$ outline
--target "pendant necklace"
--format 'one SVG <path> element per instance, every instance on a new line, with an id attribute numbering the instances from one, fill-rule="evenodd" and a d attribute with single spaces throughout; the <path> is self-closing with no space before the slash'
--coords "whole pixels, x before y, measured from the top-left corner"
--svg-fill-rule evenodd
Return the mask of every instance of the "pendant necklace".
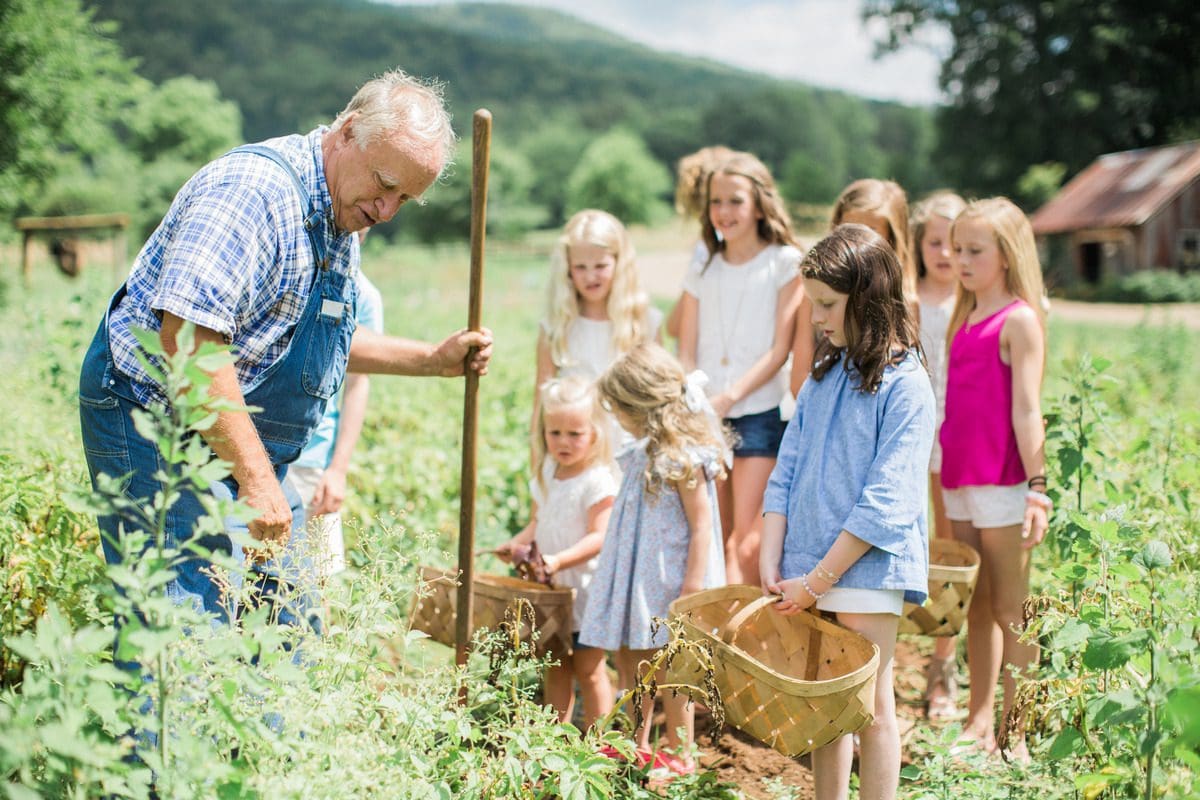
<path id="1" fill-rule="evenodd" d="M 720 324 L 720 332 L 722 351 L 720 363 L 723 368 L 730 365 L 729 353 L 730 343 L 735 335 L 743 300 L 747 291 L 747 284 L 743 283 L 742 289 L 739 294 L 733 318 L 732 330 L 727 332 L 724 313 L 724 281 L 725 271 L 732 268 L 727 264 L 721 264 L 718 282 L 718 317 Z"/>

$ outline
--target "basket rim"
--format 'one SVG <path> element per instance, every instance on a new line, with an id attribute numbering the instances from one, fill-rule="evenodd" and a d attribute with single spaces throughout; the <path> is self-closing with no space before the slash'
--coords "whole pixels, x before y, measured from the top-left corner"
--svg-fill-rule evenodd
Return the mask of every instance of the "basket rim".
<path id="1" fill-rule="evenodd" d="M 476 573 L 473 577 L 475 593 L 497 598 L 501 592 L 535 595 L 539 601 L 556 601 L 563 602 L 573 597 L 574 591 L 569 587 L 550 587 L 516 577 L 486 573 Z M 449 578 L 458 584 L 462 574 L 456 569 L 448 569 L 421 564 L 421 578 L 427 582 Z"/>
<path id="2" fill-rule="evenodd" d="M 956 540 L 940 539 L 930 539 L 929 581 L 956 583 L 968 582 L 975 578 L 980 568 L 981 558 L 978 552 L 968 544 Z M 937 563 L 935 559 L 935 555 L 953 553 L 962 557 L 968 564 L 962 565 L 953 565 Z"/>
<path id="3" fill-rule="evenodd" d="M 877 674 L 879 655 L 878 646 L 853 631 L 810 614 L 802 614 L 791 618 L 797 622 L 837 636 L 857 638 L 870 647 L 871 655 L 862 666 L 843 675 L 830 679 L 811 681 L 787 676 L 766 666 L 735 645 L 725 643 L 717 636 L 693 623 L 684 615 L 696 607 L 730 598 L 751 601 L 762 596 L 762 590 L 752 586 L 737 584 L 702 591 L 677 599 L 670 604 L 670 615 L 679 618 L 683 625 L 713 645 L 714 656 L 723 648 L 739 668 L 778 690 L 792 696 L 820 696 L 858 686 Z"/>

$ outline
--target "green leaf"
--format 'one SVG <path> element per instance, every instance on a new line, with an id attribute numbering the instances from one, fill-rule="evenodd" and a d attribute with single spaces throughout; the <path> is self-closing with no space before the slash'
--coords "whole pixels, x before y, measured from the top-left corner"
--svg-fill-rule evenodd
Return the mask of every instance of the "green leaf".
<path id="1" fill-rule="evenodd" d="M 1083 657 L 1083 662 L 1086 667 L 1097 670 L 1110 670 L 1118 668 L 1126 663 L 1135 653 L 1134 642 L 1127 636 L 1115 637 L 1108 631 L 1099 631 L 1090 636 Z"/>
<path id="2" fill-rule="evenodd" d="M 1173 562 L 1170 549 L 1166 543 L 1156 539 L 1146 544 L 1135 559 L 1151 572 L 1169 568 Z"/>
<path id="3" fill-rule="evenodd" d="M 1068 619 L 1054 635 L 1051 646 L 1056 650 L 1074 650 L 1089 639 L 1092 632 L 1091 627 L 1084 622 L 1076 619 Z"/>
<path id="4" fill-rule="evenodd" d="M 1054 740 L 1048 752 L 1048 758 L 1052 761 L 1060 760 L 1070 756 L 1083 753 L 1085 749 L 1084 737 L 1080 731 L 1074 727 L 1067 727 L 1060 731 Z"/>

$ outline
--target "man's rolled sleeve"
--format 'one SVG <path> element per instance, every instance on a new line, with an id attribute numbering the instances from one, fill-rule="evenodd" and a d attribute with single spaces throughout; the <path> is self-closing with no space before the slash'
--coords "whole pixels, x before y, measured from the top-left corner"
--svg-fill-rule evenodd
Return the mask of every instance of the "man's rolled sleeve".
<path id="1" fill-rule="evenodd" d="M 844 523 L 843 529 L 875 547 L 894 555 L 899 555 L 925 509 L 928 491 L 927 465 L 932 444 L 934 417 L 933 396 L 927 381 L 914 371 L 897 381 L 885 401 L 875 456 L 859 499 Z"/>
<path id="2" fill-rule="evenodd" d="M 263 290 L 275 252 L 272 216 L 258 204 L 247 202 L 245 187 L 218 186 L 195 199 L 182 216 L 169 246 L 165 251 L 161 277 L 150 298 L 150 307 L 217 332 L 231 341 L 239 326 L 239 309 L 254 307 Z"/>

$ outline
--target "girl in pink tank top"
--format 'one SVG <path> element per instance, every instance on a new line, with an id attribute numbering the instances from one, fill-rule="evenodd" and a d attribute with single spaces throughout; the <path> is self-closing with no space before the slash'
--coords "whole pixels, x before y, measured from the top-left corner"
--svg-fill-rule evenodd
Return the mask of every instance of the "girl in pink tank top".
<path id="1" fill-rule="evenodd" d="M 968 658 L 970 666 L 970 698 L 964 734 L 988 751 L 997 747 L 993 725 L 996 682 L 1004 676 L 1003 720 L 1008 714 L 1018 685 L 1010 666 L 1025 674 L 1037 664 L 1037 647 L 1019 642 L 1023 622 L 1022 607 L 1027 597 L 1031 549 L 1042 539 L 1048 526 L 1049 499 L 1045 494 L 1044 430 L 1039 399 L 1045 356 L 1045 325 L 1041 310 L 1042 280 L 1032 229 L 1024 214 L 1005 197 L 972 202 L 956 219 L 950 231 L 960 283 L 956 304 L 948 328 L 948 360 L 945 417 L 939 434 L 943 453 L 941 476 L 946 509 L 956 539 L 974 547 L 982 555 L 979 579 L 968 614 Z M 1028 759 L 1022 725 L 1008 743 L 1010 753 L 1020 759 Z"/>

